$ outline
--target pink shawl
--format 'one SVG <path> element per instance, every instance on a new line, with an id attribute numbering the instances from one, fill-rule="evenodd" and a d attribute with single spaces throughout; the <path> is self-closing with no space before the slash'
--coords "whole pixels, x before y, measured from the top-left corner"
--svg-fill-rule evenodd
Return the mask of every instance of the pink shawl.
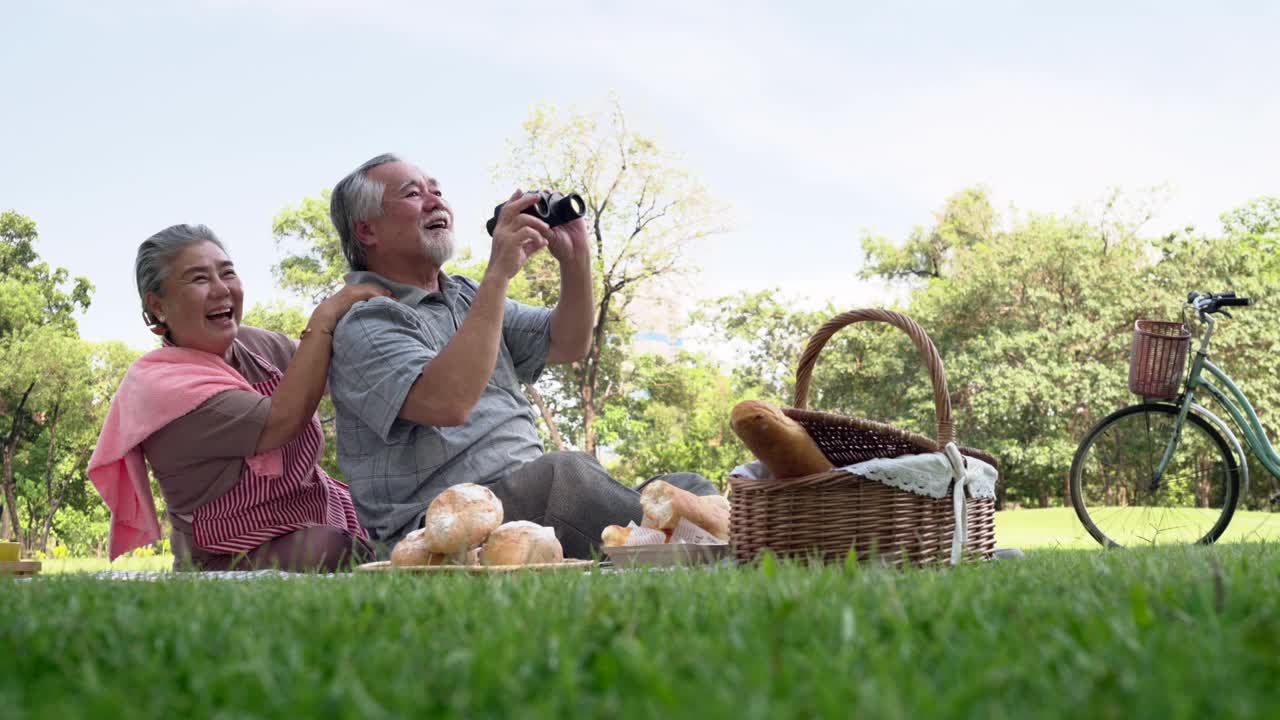
<path id="1" fill-rule="evenodd" d="M 89 462 L 88 475 L 111 512 L 109 555 L 112 560 L 133 549 L 155 542 L 161 534 L 141 446 L 146 438 L 169 423 L 187 414 L 215 395 L 228 390 L 254 391 L 252 387 L 218 355 L 177 347 L 164 347 L 145 354 L 129 368 L 112 402 L 95 450 Z M 246 459 L 253 471 L 268 476 L 280 476 L 283 471 L 283 457 L 279 449 Z"/>

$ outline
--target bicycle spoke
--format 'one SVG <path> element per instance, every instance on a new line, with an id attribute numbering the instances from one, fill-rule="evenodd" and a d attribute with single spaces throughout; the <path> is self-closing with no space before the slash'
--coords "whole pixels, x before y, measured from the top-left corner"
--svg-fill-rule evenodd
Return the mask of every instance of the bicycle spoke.
<path id="1" fill-rule="evenodd" d="M 1072 499 L 1084 525 L 1096 538 L 1122 545 L 1188 543 L 1217 538 L 1230 518 L 1237 479 L 1230 463 L 1231 454 L 1219 435 L 1197 416 L 1189 416 L 1163 474 L 1156 481 L 1156 470 L 1165 458 L 1177 421 L 1177 409 L 1164 404 L 1132 407 L 1108 417 L 1086 437 L 1072 466 Z"/>

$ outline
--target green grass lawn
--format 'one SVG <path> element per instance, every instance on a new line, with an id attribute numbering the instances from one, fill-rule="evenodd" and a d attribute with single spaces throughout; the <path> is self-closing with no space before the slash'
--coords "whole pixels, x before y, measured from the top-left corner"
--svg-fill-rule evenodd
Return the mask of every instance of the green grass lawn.
<path id="1" fill-rule="evenodd" d="M 845 717 L 926 718 L 1235 718 L 1271 716 L 1280 700 L 1280 613 L 1280 544 L 1251 543 L 1117 552 L 1039 550 L 1025 559 L 932 571 L 790 565 L 646 573 L 477 577 L 403 574 L 220 581 L 187 576 L 159 582 L 104 581 L 76 573 L 0 583 L 0 703 L 6 718 L 123 717 L 595 718 L 600 717 L 734 718 Z"/>
<path id="2" fill-rule="evenodd" d="M 999 547 L 1032 548 L 1100 548 L 1099 544 L 1087 533 L 1071 507 L 1028 509 L 996 513 L 996 538 Z M 1280 513 L 1237 511 L 1219 543 L 1280 541 Z"/>
<path id="3" fill-rule="evenodd" d="M 996 516 L 997 540 L 999 547 L 1028 549 L 1047 548 L 1065 548 L 1098 549 L 1098 544 L 1084 531 L 1071 507 L 999 512 Z M 103 558 L 78 558 L 44 561 L 42 573 L 93 572 L 108 570 L 169 570 L 174 559 L 169 554 L 144 558 L 123 557 L 110 564 Z M 1248 512 L 1238 511 L 1220 543 L 1251 542 L 1266 540 L 1280 541 L 1280 513 Z"/>
<path id="4" fill-rule="evenodd" d="M 42 573 L 97 572 L 107 570 L 148 571 L 167 570 L 173 568 L 173 555 L 157 555 L 148 557 L 135 557 L 125 556 L 111 562 L 104 558 L 72 558 L 43 560 L 41 569 Z"/>

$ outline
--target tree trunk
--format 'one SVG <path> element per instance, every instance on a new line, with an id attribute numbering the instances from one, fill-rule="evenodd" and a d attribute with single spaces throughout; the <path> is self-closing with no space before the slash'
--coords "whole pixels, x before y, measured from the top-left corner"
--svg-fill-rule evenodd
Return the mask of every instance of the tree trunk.
<path id="1" fill-rule="evenodd" d="M 50 505 L 49 509 L 44 521 L 39 544 L 40 550 L 47 555 L 49 552 L 48 542 L 53 520 L 58 508 L 58 503 L 56 502 Z"/>
<path id="2" fill-rule="evenodd" d="M 584 450 L 594 457 L 596 456 L 597 442 L 596 434 L 594 426 L 594 421 L 596 417 L 595 407 L 588 403 L 584 408 Z"/>
<path id="3" fill-rule="evenodd" d="M 21 541 L 21 520 L 17 512 L 15 483 L 13 477 L 13 462 L 23 425 L 25 404 L 35 386 L 33 381 L 24 392 L 22 397 L 12 415 L 12 423 L 8 436 L 4 438 L 3 446 L 0 451 L 3 455 L 3 476 L 2 480 L 5 506 L 0 516 L 0 539 Z"/>
<path id="4" fill-rule="evenodd" d="M 50 505 L 45 521 L 41 537 L 41 547 L 45 553 L 49 553 L 48 540 L 54 519 L 69 486 L 77 474 L 74 469 L 71 474 L 63 478 L 62 482 L 58 486 L 58 490 Z M 84 467 L 88 461 L 91 451 L 86 449 L 79 458 L 75 468 Z"/>
<path id="5" fill-rule="evenodd" d="M 564 451 L 566 448 L 557 424 L 549 408 L 538 390 L 531 384 L 526 384 L 525 389 L 527 394 L 539 410 L 542 417 L 547 427 L 553 445 L 557 451 Z"/>
<path id="6" fill-rule="evenodd" d="M 54 462 L 57 452 L 57 431 L 60 417 L 61 397 L 53 406 L 48 426 L 49 435 L 45 477 L 46 503 L 48 511 L 44 520 L 40 540 L 40 550 L 47 553 L 47 539 L 52 515 L 55 511 L 54 498 L 54 483 L 53 474 Z"/>
<path id="7" fill-rule="evenodd" d="M 21 541 L 21 520 L 17 511 L 15 484 L 13 478 L 13 451 L 9 448 L 5 448 L 3 452 L 3 485 L 5 506 L 2 520 L 7 519 L 0 528 L 0 539 Z"/>

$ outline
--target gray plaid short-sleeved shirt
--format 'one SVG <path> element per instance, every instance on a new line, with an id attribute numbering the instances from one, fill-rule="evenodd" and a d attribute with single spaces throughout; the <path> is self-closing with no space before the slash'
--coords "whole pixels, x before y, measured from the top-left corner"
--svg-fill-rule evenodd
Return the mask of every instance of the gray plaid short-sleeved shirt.
<path id="1" fill-rule="evenodd" d="M 478 287 L 469 277 L 440 275 L 440 293 L 397 283 L 368 271 L 347 274 L 347 283 L 374 282 L 391 290 L 396 298 L 376 298 L 354 305 L 335 329 L 329 386 L 337 413 L 337 459 L 352 493 L 359 519 L 374 540 L 391 545 L 416 526 L 430 501 L 448 486 L 459 483 L 494 481 L 543 454 L 534 412 L 520 385 L 534 382 L 542 372 L 550 345 L 550 310 L 506 301 L 502 340 L 494 374 L 465 425 L 454 427 L 421 426 L 398 417 L 407 394 L 427 363 L 443 349 L 464 321 Z"/>

